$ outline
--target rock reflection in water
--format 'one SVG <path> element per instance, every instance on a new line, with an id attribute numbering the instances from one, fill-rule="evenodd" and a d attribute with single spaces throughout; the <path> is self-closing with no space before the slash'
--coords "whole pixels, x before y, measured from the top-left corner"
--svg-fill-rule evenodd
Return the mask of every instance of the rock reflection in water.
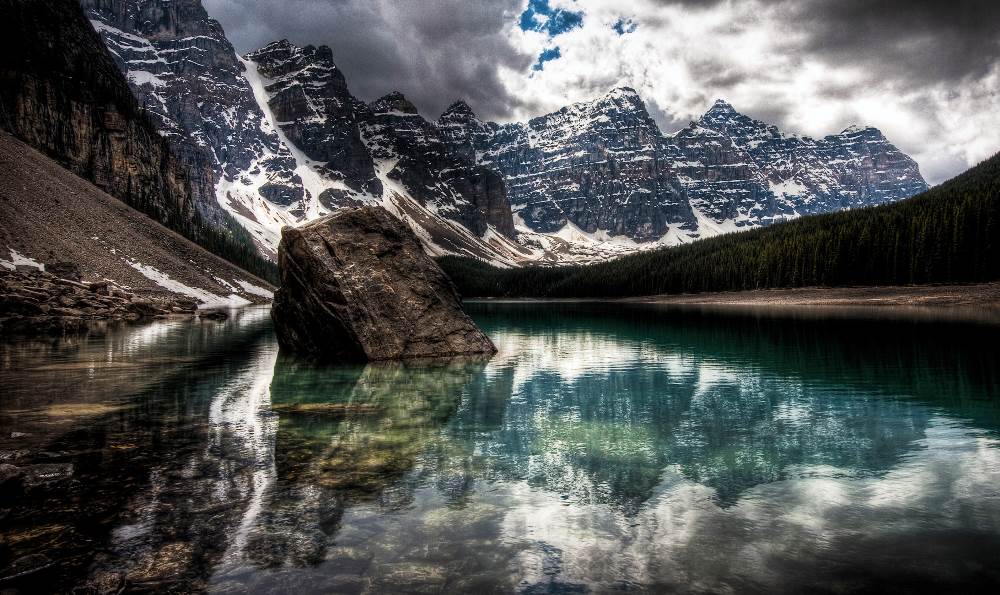
<path id="1" fill-rule="evenodd" d="M 399 480 L 413 468 L 416 458 L 441 440 L 441 428 L 458 407 L 465 385 L 484 370 L 485 359 L 466 359 L 426 363 L 384 363 L 355 368 L 331 368 L 279 358 L 271 385 L 271 407 L 280 415 L 274 444 L 277 476 L 266 497 L 261 517 L 252 530 L 246 559 L 261 567 L 301 566 L 321 563 L 338 530 L 345 507 L 370 502 L 386 512 L 405 508 L 412 500 L 412 490 Z"/>

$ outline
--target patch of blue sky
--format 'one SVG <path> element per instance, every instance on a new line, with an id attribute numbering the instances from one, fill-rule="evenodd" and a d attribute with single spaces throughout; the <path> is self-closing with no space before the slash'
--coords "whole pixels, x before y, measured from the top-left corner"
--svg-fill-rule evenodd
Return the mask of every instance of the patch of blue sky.
<path id="1" fill-rule="evenodd" d="M 532 66 L 532 70 L 539 71 L 544 70 L 544 63 L 561 58 L 561 52 L 559 46 L 554 47 L 545 49 L 540 54 L 537 62 Z"/>
<path id="2" fill-rule="evenodd" d="M 630 19 L 621 18 L 615 22 L 612 28 L 619 36 L 634 32 L 637 28 L 639 26 Z"/>
<path id="3" fill-rule="evenodd" d="M 557 36 L 578 27 L 582 26 L 584 13 L 580 11 L 572 11 L 559 8 L 552 9 L 548 0 L 529 0 L 528 6 L 520 16 L 519 25 L 523 31 L 534 31 L 546 33 L 550 38 Z"/>

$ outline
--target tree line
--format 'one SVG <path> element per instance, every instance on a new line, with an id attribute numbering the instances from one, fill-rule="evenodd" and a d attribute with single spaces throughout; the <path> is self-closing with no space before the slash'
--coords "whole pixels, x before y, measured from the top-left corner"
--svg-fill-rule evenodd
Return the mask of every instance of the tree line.
<path id="1" fill-rule="evenodd" d="M 498 268 L 472 258 L 444 257 L 437 260 L 466 297 L 612 297 L 817 286 L 864 286 L 986 282 L 1000 279 L 1000 153 L 951 180 L 914 197 L 893 204 L 807 217 L 766 227 L 706 239 L 685 245 L 632 254 L 610 261 L 584 266 Z"/>

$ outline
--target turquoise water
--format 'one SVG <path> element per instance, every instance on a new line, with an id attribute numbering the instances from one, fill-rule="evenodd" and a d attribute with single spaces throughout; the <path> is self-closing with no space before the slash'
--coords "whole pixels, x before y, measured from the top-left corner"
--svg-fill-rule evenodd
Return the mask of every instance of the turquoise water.
<path id="1" fill-rule="evenodd" d="M 472 303 L 470 312 L 501 350 L 493 359 L 341 368 L 304 364 L 278 354 L 266 309 L 244 310 L 226 323 L 161 322 L 146 326 L 99 328 L 82 337 L 0 343 L 0 463 L 22 470 L 0 490 L 0 587 L 32 592 L 112 585 L 136 590 L 437 593 L 718 592 L 994 591 L 1000 583 L 1000 362 L 996 324 L 907 310 L 712 309 L 613 304 Z"/>

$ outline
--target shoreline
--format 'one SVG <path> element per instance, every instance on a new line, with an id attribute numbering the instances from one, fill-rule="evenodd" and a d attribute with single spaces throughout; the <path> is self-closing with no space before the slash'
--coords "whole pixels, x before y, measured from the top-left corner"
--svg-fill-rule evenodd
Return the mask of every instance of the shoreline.
<path id="1" fill-rule="evenodd" d="M 892 307 L 908 306 L 941 308 L 970 307 L 1000 308 L 1000 282 L 991 283 L 962 285 L 875 286 L 841 287 L 813 287 L 782 289 L 768 289 L 725 292 L 708 292 L 693 294 L 664 294 L 619 298 L 525 298 L 503 297 L 466 297 L 463 302 L 494 303 L 510 302 L 515 303 L 640 303 L 676 305 L 782 306 L 837 306 Z"/>
<path id="2" fill-rule="evenodd" d="M 910 306 L 943 308 L 970 307 L 1000 308 L 1000 282 L 968 285 L 871 286 L 857 287 L 814 287 L 783 289 L 767 289 L 731 292 L 716 292 L 695 294 L 659 295 L 620 299 L 615 302 L 704 305 L 772 306 L 843 306 L 888 307 Z"/>

